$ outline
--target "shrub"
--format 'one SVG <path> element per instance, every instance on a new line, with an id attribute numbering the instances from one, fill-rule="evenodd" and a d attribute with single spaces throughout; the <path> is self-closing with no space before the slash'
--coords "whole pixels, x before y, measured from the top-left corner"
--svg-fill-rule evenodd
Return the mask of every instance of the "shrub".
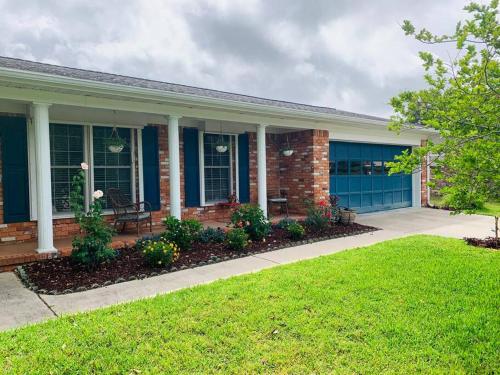
<path id="1" fill-rule="evenodd" d="M 303 226 L 298 223 L 291 223 L 286 229 L 291 239 L 296 240 L 303 238 L 305 234 L 305 230 Z"/>
<path id="2" fill-rule="evenodd" d="M 312 204 L 308 207 L 307 212 L 307 216 L 305 222 L 307 226 L 315 228 L 319 230 L 326 229 L 330 224 L 334 222 L 334 217 L 332 213 L 331 208 L 326 201 L 321 201 L 316 205 Z"/>
<path id="3" fill-rule="evenodd" d="M 210 227 L 203 230 L 199 233 L 199 241 L 203 243 L 223 243 L 226 237 L 225 231 L 220 228 L 215 229 Z"/>
<path id="4" fill-rule="evenodd" d="M 99 239 L 90 236 L 78 237 L 73 238 L 72 247 L 71 260 L 75 263 L 91 268 L 95 268 L 100 264 L 115 257 L 116 252 Z"/>
<path id="5" fill-rule="evenodd" d="M 155 241 L 162 241 L 162 239 L 161 235 L 157 234 L 158 235 L 148 235 L 144 236 L 136 241 L 136 245 L 135 246 L 137 250 L 142 251 L 145 246 L 150 242 Z"/>
<path id="6" fill-rule="evenodd" d="M 89 212 L 84 212 L 84 198 L 83 191 L 85 184 L 85 172 L 88 168 L 87 163 L 81 163 L 82 169 L 72 178 L 72 186 L 70 194 L 70 207 L 75 216 L 75 221 L 79 224 L 81 232 L 84 236 L 75 236 L 72 242 L 73 250 L 71 256 L 72 261 L 87 267 L 95 267 L 102 262 L 114 257 L 116 253 L 110 246 L 113 233 L 114 233 L 102 216 L 102 202 L 103 192 L 99 190 L 95 191 L 93 195 L 94 200 L 89 206 Z"/>
<path id="7" fill-rule="evenodd" d="M 150 266 L 155 267 L 167 267 L 177 260 L 180 254 L 178 247 L 174 244 L 169 242 L 157 241 L 150 241 L 146 240 L 143 247 L 142 252 L 146 261 Z"/>
<path id="8" fill-rule="evenodd" d="M 235 209 L 231 216 L 231 223 L 237 228 L 243 228 L 250 238 L 257 241 L 261 240 L 271 232 L 271 226 L 260 207 L 252 204 L 244 204 Z"/>
<path id="9" fill-rule="evenodd" d="M 241 228 L 234 228 L 229 231 L 226 236 L 226 241 L 229 247 L 234 250 L 240 251 L 244 249 L 248 244 L 248 241 L 249 237 L 245 230 Z"/>
<path id="10" fill-rule="evenodd" d="M 294 219 L 288 218 L 284 218 L 280 220 L 277 225 L 278 228 L 286 230 L 287 229 L 289 225 L 296 223 L 298 222 Z"/>
<path id="11" fill-rule="evenodd" d="M 172 216 L 171 216 L 164 219 L 164 224 L 166 227 L 166 231 L 162 234 L 162 238 L 167 242 L 171 242 L 177 245 L 177 246 L 181 251 L 185 251 L 190 249 L 193 242 L 197 239 L 199 234 L 202 229 L 202 224 L 198 220 L 192 219 L 180 220 Z"/>

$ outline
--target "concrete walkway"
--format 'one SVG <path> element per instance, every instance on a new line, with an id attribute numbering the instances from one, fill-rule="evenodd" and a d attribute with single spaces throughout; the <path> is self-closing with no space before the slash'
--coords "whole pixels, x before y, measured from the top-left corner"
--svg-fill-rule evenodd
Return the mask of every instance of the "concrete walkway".
<path id="1" fill-rule="evenodd" d="M 362 224 L 380 227 L 380 231 L 289 248 L 186 270 L 141 280 L 137 280 L 113 285 L 107 287 L 65 295 L 38 295 L 24 288 L 18 279 L 11 273 L 0 274 L 0 330 L 43 320 L 58 315 L 90 310 L 106 306 L 156 295 L 232 276 L 258 271 L 263 269 L 345 250 L 418 233 L 432 234 L 460 238 L 464 236 L 486 237 L 490 236 L 494 218 L 484 216 L 470 215 L 451 216 L 445 211 L 430 209 L 414 209 L 410 208 L 379 213 L 360 215 L 357 221 Z"/>

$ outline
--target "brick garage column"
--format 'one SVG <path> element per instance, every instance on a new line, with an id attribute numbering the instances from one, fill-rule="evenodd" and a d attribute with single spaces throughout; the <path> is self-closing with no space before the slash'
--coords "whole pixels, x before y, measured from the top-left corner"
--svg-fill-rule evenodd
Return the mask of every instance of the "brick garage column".
<path id="1" fill-rule="evenodd" d="M 264 212 L 267 216 L 267 187 L 266 164 L 266 140 L 265 125 L 259 124 L 257 128 L 257 166 L 258 198 L 258 202 L 260 207 Z"/>
<path id="2" fill-rule="evenodd" d="M 37 185 L 36 195 L 37 199 L 38 243 L 37 252 L 41 253 L 48 252 L 55 252 L 53 241 L 53 228 L 52 207 L 51 184 L 50 142 L 49 123 L 49 108 L 50 104 L 44 103 L 32 103 L 32 114 L 35 133 L 36 176 Z"/>

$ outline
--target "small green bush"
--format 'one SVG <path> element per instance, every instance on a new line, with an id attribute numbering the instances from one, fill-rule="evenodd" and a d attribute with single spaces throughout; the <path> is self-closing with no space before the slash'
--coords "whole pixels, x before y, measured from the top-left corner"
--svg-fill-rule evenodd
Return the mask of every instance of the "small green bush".
<path id="1" fill-rule="evenodd" d="M 286 229 L 289 235 L 292 240 L 298 240 L 304 237 L 305 233 L 305 230 L 303 226 L 298 223 L 293 223 L 289 225 Z"/>
<path id="2" fill-rule="evenodd" d="M 226 241 L 229 247 L 234 250 L 240 251 L 244 249 L 248 244 L 249 237 L 245 230 L 241 228 L 234 228 L 229 231 L 226 236 Z"/>
<path id="3" fill-rule="evenodd" d="M 289 225 L 296 223 L 298 222 L 294 219 L 290 218 L 284 218 L 280 220 L 277 225 L 278 228 L 286 230 L 287 229 Z"/>
<path id="4" fill-rule="evenodd" d="M 261 208 L 257 205 L 251 204 L 245 204 L 235 209 L 231 216 L 231 223 L 237 228 L 243 228 L 252 240 L 259 241 L 269 234 L 271 230 L 271 224 L 270 224 Z"/>
<path id="5" fill-rule="evenodd" d="M 146 241 L 142 250 L 145 260 L 147 264 L 153 267 L 167 267 L 171 265 L 174 261 L 178 259 L 180 253 L 178 247 L 174 244 L 169 242 L 157 241 Z"/>
<path id="6" fill-rule="evenodd" d="M 165 242 L 171 242 L 177 245 L 177 246 L 181 251 L 185 251 L 190 249 L 194 241 L 198 239 L 199 234 L 203 227 L 201 223 L 197 219 L 192 219 L 180 220 L 172 216 L 165 218 L 164 223 L 166 231 L 161 235 Z"/>
<path id="7" fill-rule="evenodd" d="M 203 243 L 223 243 L 226 237 L 226 233 L 220 228 L 214 228 L 208 227 L 200 232 L 199 235 L 199 241 Z"/>
<path id="8" fill-rule="evenodd" d="M 116 255 L 116 251 L 106 245 L 104 242 L 97 238 L 90 236 L 84 237 L 76 237 L 72 243 L 72 247 L 71 260 L 75 263 L 90 268 L 95 268 L 100 264 L 115 257 Z"/>

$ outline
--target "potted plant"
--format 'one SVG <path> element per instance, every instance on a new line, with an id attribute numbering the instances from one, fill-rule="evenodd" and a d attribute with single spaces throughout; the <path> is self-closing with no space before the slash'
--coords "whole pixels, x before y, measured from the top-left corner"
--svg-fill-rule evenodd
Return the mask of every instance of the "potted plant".
<path id="1" fill-rule="evenodd" d="M 113 130 L 110 138 L 106 139 L 106 144 L 108 148 L 109 151 L 113 153 L 119 153 L 123 150 L 126 145 L 126 141 L 122 138 L 119 135 L 116 128 L 113 128 Z"/>
<path id="2" fill-rule="evenodd" d="M 227 141 L 226 143 L 223 138 L 224 137 L 220 137 L 218 141 L 217 142 L 215 147 L 217 152 L 221 153 L 225 153 L 227 151 L 228 147 Z"/>
<path id="3" fill-rule="evenodd" d="M 349 225 L 353 224 L 356 218 L 356 211 L 352 209 L 347 208 L 343 207 L 345 208 L 340 208 L 340 222 L 345 225 Z"/>
<path id="4" fill-rule="evenodd" d="M 286 137 L 286 146 L 281 150 L 283 155 L 287 157 L 291 156 L 292 155 L 294 151 L 291 147 L 288 138 L 288 134 Z"/>

